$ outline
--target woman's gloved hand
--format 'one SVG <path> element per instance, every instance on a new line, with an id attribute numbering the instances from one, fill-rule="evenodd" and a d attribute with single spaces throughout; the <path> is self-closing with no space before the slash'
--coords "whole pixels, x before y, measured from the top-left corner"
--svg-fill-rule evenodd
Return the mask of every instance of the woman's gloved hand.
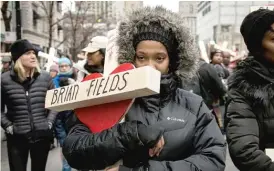
<path id="1" fill-rule="evenodd" d="M 13 126 L 11 125 L 12 126 L 8 126 L 6 129 L 6 133 L 13 135 Z"/>
<path id="2" fill-rule="evenodd" d="M 149 156 L 152 157 L 156 155 L 157 156 L 159 156 L 160 153 L 163 148 L 164 144 L 165 144 L 163 136 L 164 130 L 163 128 L 159 127 L 152 126 L 148 126 L 141 124 L 139 125 L 138 126 L 138 135 L 142 143 L 149 148 Z"/>

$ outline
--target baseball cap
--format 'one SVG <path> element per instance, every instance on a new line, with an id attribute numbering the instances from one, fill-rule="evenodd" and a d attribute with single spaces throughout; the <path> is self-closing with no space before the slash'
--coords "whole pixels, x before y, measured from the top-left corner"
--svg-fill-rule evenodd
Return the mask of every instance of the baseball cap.
<path id="1" fill-rule="evenodd" d="M 98 51 L 98 50 L 106 48 L 107 43 L 108 41 L 107 37 L 103 36 L 95 36 L 97 37 L 93 37 L 88 45 L 88 46 L 81 50 L 89 53 L 92 53 Z"/>

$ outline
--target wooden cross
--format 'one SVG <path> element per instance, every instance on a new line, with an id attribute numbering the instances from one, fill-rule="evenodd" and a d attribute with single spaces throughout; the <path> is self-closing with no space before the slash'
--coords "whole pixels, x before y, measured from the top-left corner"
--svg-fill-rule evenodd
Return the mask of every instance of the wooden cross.
<path id="1" fill-rule="evenodd" d="M 104 77 L 99 78 L 92 80 L 86 81 L 55 89 L 48 91 L 46 97 L 46 102 L 45 107 L 50 110 L 59 111 L 70 110 L 96 105 L 107 103 L 115 102 L 149 95 L 158 94 L 160 90 L 160 79 L 161 75 L 160 72 L 151 67 L 147 66 L 115 74 L 109 75 L 112 70 L 118 66 L 117 57 L 118 59 L 117 52 L 118 49 L 115 43 L 117 32 L 116 30 L 111 30 L 108 35 L 108 43 L 106 51 Z"/>
<path id="2" fill-rule="evenodd" d="M 59 59 L 58 57 L 55 57 L 56 50 L 55 49 L 51 47 L 49 51 L 49 54 L 45 53 L 41 51 L 38 52 L 38 57 L 42 57 L 47 59 L 47 63 L 45 65 L 47 73 L 48 72 L 50 71 L 50 67 L 54 64 L 54 62 L 58 63 Z"/>

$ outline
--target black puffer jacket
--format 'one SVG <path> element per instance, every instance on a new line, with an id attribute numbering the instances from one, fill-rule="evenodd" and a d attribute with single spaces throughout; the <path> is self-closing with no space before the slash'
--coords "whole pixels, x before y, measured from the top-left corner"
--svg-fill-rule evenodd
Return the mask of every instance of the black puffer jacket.
<path id="1" fill-rule="evenodd" d="M 175 171 L 183 170 L 186 171 L 194 171 L 198 170 L 209 171 L 219 171 L 224 170 L 225 166 L 226 147 L 224 139 L 213 116 L 203 102 L 202 98 L 191 93 L 177 88 L 177 83 L 172 75 L 162 76 L 161 87 L 161 95 L 150 96 L 136 99 L 133 105 L 126 116 L 126 122 L 127 126 L 116 126 L 99 134 L 93 134 L 83 125 L 77 125 L 71 130 L 64 143 L 63 152 L 66 158 L 71 166 L 80 169 L 103 169 L 107 166 L 112 165 L 120 159 L 123 159 L 124 171 L 128 167 L 134 170 L 147 170 L 163 171 L 168 169 Z M 134 138 L 137 130 L 130 122 L 139 121 L 146 125 L 150 125 L 156 128 L 163 128 L 164 134 L 165 145 L 159 157 L 148 158 L 148 148 L 140 142 L 145 142 Z M 147 132 L 148 136 L 154 135 Z M 136 146 L 137 142 L 139 142 L 139 146 Z"/>
<path id="2" fill-rule="evenodd" d="M 18 80 L 18 75 L 12 70 L 1 75 L 1 98 L 2 104 L 7 106 L 7 113 L 3 113 L 1 110 L 1 125 L 3 129 L 6 129 L 8 126 L 13 125 L 13 130 L 15 135 L 23 135 L 29 138 L 35 139 L 45 137 L 52 136 L 52 132 L 49 128 L 49 122 L 54 123 L 56 112 L 50 111 L 45 108 L 45 99 L 47 91 L 54 88 L 53 84 L 52 79 L 48 73 L 42 71 L 41 73 L 35 73 L 32 79 L 28 80 L 21 84 Z"/>
<path id="3" fill-rule="evenodd" d="M 267 67 L 261 62 L 256 61 L 253 57 L 249 57 L 244 61 L 238 64 L 238 66 L 228 83 L 229 87 L 229 95 L 232 100 L 228 106 L 228 111 L 227 115 L 228 119 L 227 132 L 227 140 L 231 157 L 235 165 L 242 171 L 274 171 L 274 164 L 268 156 L 264 152 L 264 148 L 274 148 L 274 67 L 269 66 Z"/>

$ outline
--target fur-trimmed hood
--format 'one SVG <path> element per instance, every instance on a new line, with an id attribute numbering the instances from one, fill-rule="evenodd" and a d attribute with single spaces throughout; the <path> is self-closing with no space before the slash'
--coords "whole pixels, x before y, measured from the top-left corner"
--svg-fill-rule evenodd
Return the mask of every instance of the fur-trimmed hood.
<path id="1" fill-rule="evenodd" d="M 244 97 L 250 98 L 259 102 L 264 103 L 262 104 L 267 105 L 271 102 L 270 101 L 274 99 L 274 66 L 273 68 L 269 68 L 264 65 L 256 60 L 252 57 L 248 57 L 247 59 L 239 63 L 236 69 L 228 81 L 228 85 L 229 89 L 235 89 L 242 93 Z"/>
<path id="2" fill-rule="evenodd" d="M 192 78 L 196 72 L 197 68 L 197 64 L 199 56 L 198 49 L 195 45 L 194 40 L 188 28 L 184 26 L 183 20 L 181 16 L 176 13 L 159 6 L 153 8 L 149 7 L 142 8 L 134 11 L 123 20 L 118 27 L 119 35 L 117 39 L 117 44 L 119 48 L 118 53 L 118 59 L 119 63 L 123 63 L 128 62 L 133 63 L 134 58 L 135 54 L 135 50 L 133 44 L 133 36 L 139 33 L 138 27 L 140 24 L 147 25 L 153 22 L 157 22 L 166 30 L 170 30 L 173 32 L 178 43 L 178 48 L 179 66 L 177 67 L 176 74 L 184 81 Z"/>

